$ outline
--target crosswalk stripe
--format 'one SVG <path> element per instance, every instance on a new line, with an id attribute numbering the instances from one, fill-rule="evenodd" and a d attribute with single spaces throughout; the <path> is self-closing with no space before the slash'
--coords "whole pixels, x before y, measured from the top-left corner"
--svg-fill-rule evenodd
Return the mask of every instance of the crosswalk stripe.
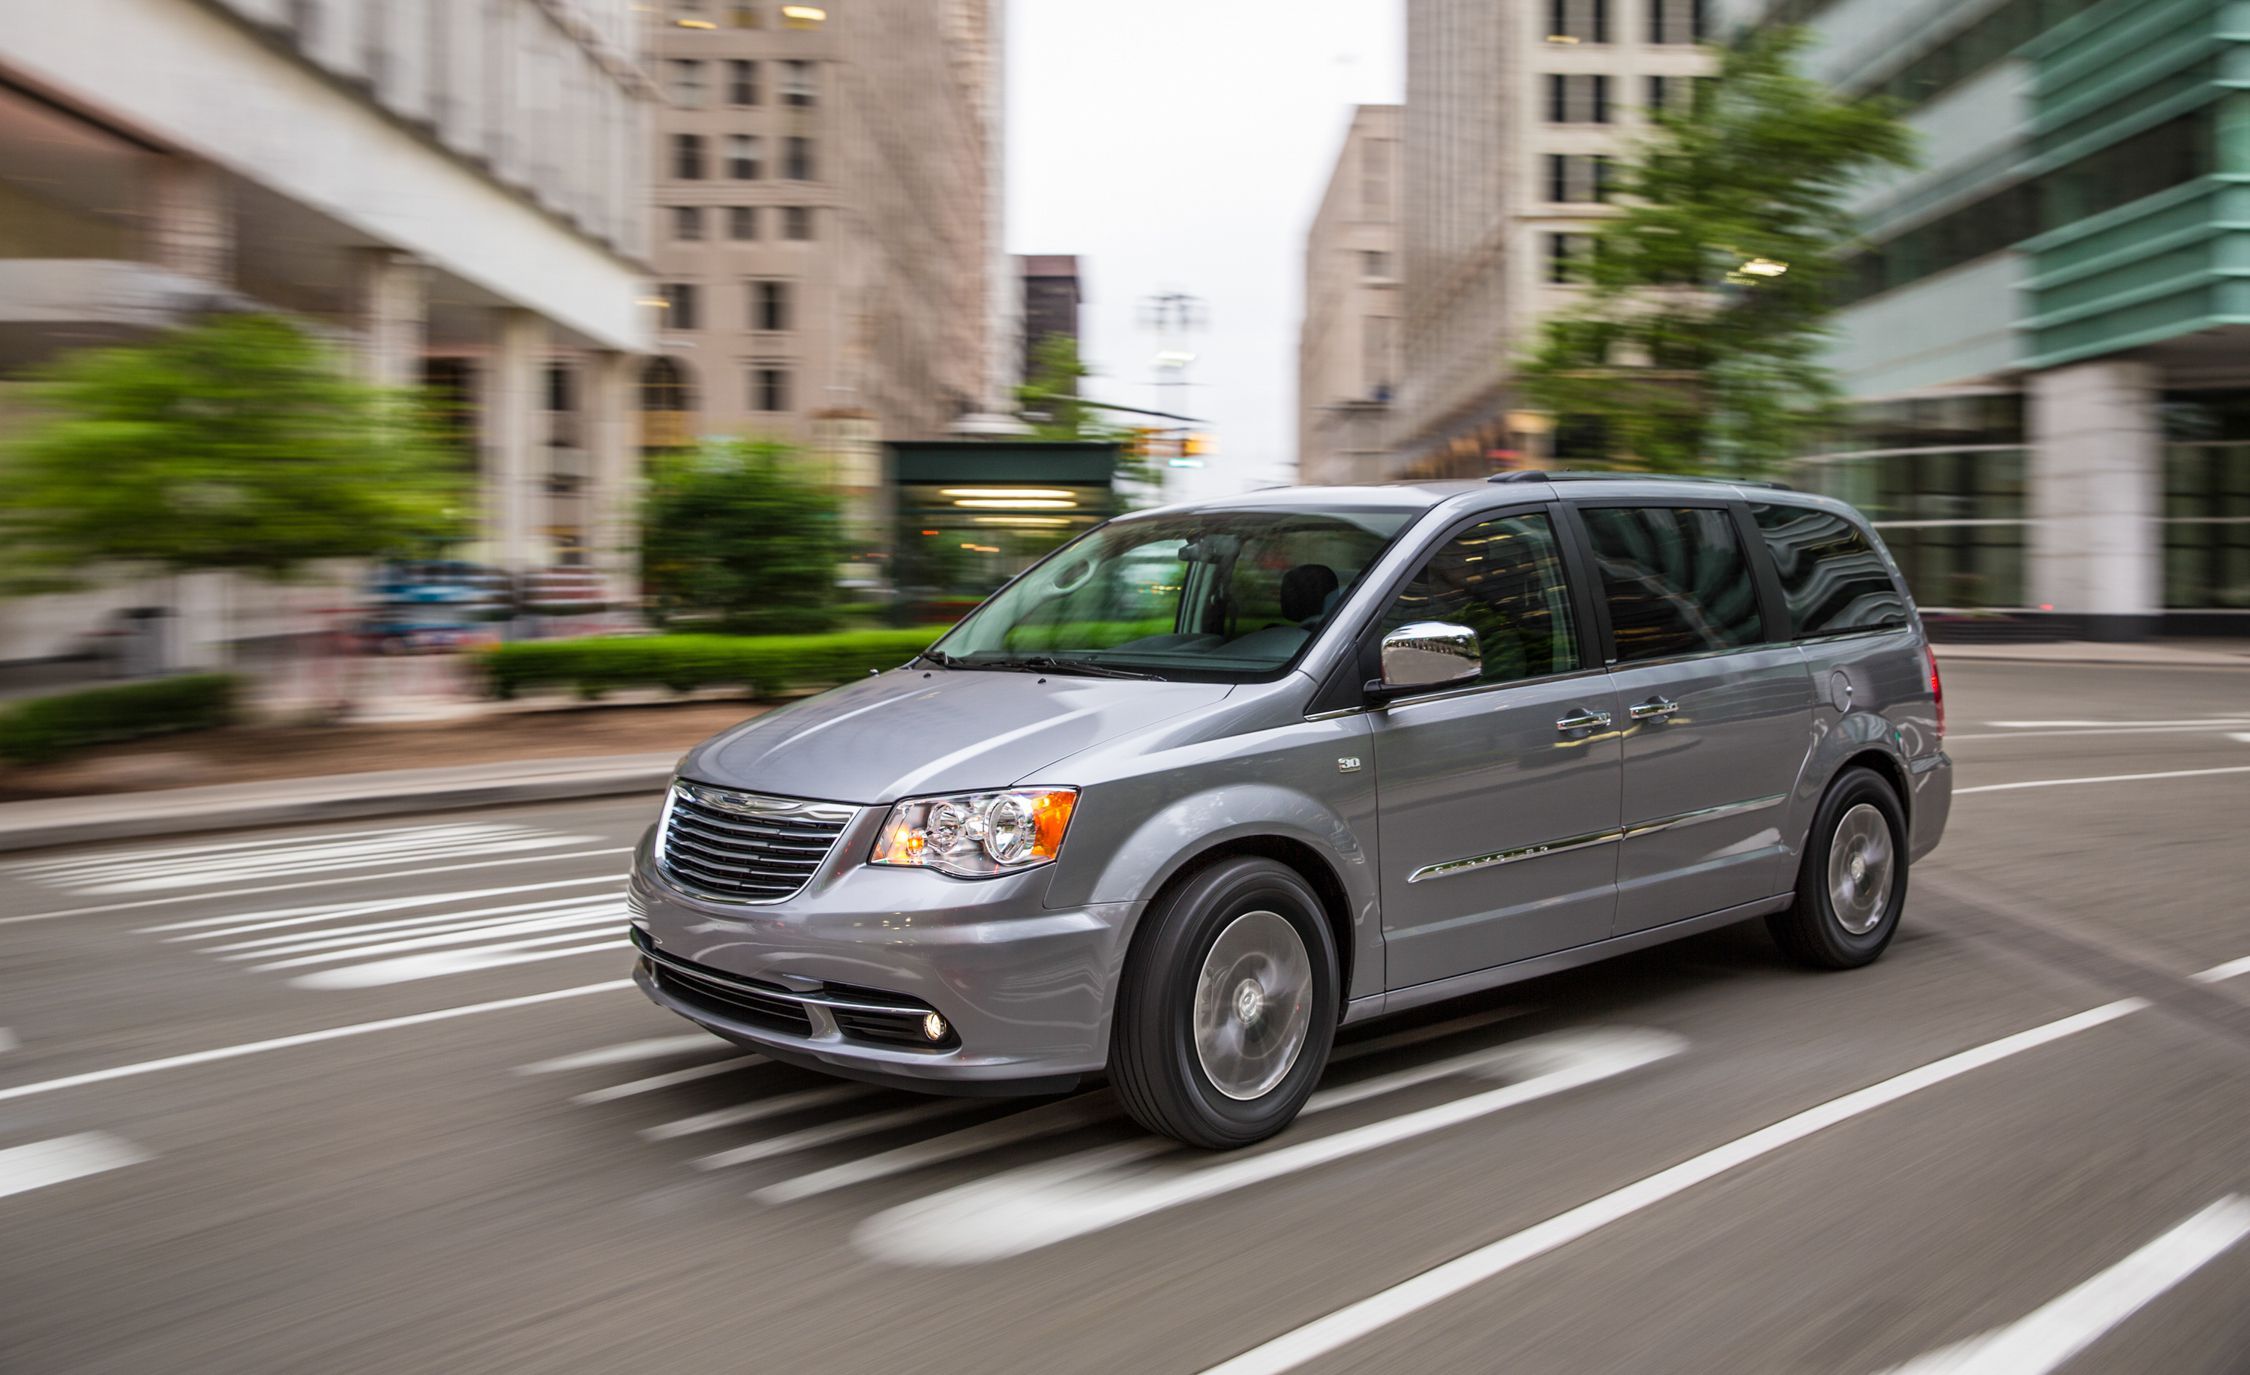
<path id="1" fill-rule="evenodd" d="M 630 942 L 620 939 L 556 949 L 529 949 L 544 942 L 522 942 L 511 945 L 425 953 L 313 972 L 290 979 L 291 986 L 312 989 L 345 989 L 364 988 L 590 954 L 627 950 Z M 574 939 L 585 933 L 571 933 Z"/>
<path id="2" fill-rule="evenodd" d="M 428 934 L 494 924 L 572 909 L 584 909 L 597 900 L 614 907 L 618 894 L 576 896 L 343 926 L 329 926 L 202 947 L 205 951 L 238 960 L 374 943 L 408 934 Z"/>
<path id="3" fill-rule="evenodd" d="M 729 1126 L 741 1125 L 869 1095 L 879 1091 L 875 1086 L 857 1083 L 845 1083 L 773 1097 L 709 1112 L 644 1129 L 640 1134 L 646 1140 L 663 1140 Z"/>
<path id="4" fill-rule="evenodd" d="M 79 854 L 57 859 L 20 861 L 0 866 L 0 871 L 15 873 L 34 873 L 103 866 L 108 863 L 190 859 L 195 856 L 258 849 L 271 849 L 277 844 L 364 840 L 407 834 L 425 834 L 433 830 L 492 829 L 489 823 L 468 823 L 439 828 L 423 823 L 416 825 L 349 832 L 334 832 L 285 838 L 279 841 L 272 837 L 249 840 Z"/>
<path id="5" fill-rule="evenodd" d="M 570 1100 L 576 1105 L 592 1105 L 659 1090 L 679 1084 L 768 1063 L 764 1056 L 755 1053 L 582 1093 Z"/>
<path id="6" fill-rule="evenodd" d="M 767 1203 L 791 1202 L 931 1165 L 1103 1122 L 1117 1115 L 1119 1108 L 1112 1092 L 1104 1090 L 1029 1108 L 1020 1112 L 780 1181 L 755 1191 L 752 1198 Z"/>
<path id="7" fill-rule="evenodd" d="M 251 967 L 264 972 L 348 960 L 357 960 L 403 952 L 496 941 L 548 931 L 615 923 L 621 925 L 626 914 L 621 903 L 609 902 L 568 909 L 558 913 L 472 925 L 468 928 L 389 939 L 373 943 L 275 958 L 272 951 L 251 952 L 226 958 L 263 960 Z"/>
<path id="8" fill-rule="evenodd" d="M 515 1072 L 524 1075 L 537 1075 L 604 1067 L 646 1059 L 655 1059 L 716 1049 L 729 1044 L 709 1034 L 697 1033 L 687 1035 L 639 1040 L 577 1052 L 517 1067 Z"/>
<path id="9" fill-rule="evenodd" d="M 935 1098 L 891 1111 L 814 1126 L 707 1156 L 694 1162 L 699 1169 L 713 1170 L 748 1163 L 962 1112 L 990 1105 L 989 1101 L 972 1098 Z"/>
<path id="10" fill-rule="evenodd" d="M 151 1157 L 120 1139 L 105 1133 L 92 1132 L 0 1150 L 0 1198 L 116 1169 L 146 1161 Z"/>
<path id="11" fill-rule="evenodd" d="M 168 937 L 177 942 L 224 938 L 253 931 L 308 924 L 333 919 L 558 888 L 618 882 L 617 874 L 601 875 L 503 887 L 315 905 L 197 919 L 138 928 L 144 934 L 188 931 L 193 934 Z"/>

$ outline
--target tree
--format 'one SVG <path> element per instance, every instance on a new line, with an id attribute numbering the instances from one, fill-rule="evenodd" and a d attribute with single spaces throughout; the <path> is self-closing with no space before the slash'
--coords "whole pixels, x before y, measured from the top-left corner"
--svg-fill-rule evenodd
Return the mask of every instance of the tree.
<path id="1" fill-rule="evenodd" d="M 84 351 L 65 357 L 29 388 L 31 424 L 0 451 L 0 577 L 10 592 L 44 591 L 83 585 L 98 569 L 123 566 L 172 572 L 229 570 L 272 579 L 292 576 L 313 560 L 405 553 L 463 532 L 467 475 L 438 442 L 415 395 L 363 385 L 346 377 L 329 349 L 286 320 L 268 315 L 220 315 L 143 345 Z"/>
<path id="2" fill-rule="evenodd" d="M 659 457 L 652 468 L 642 527 L 642 576 L 654 616 L 662 624 L 697 623 L 731 633 L 817 632 L 832 625 L 838 569 L 845 553 L 838 498 L 799 466 L 795 449 L 777 442 L 735 440 Z"/>
<path id="3" fill-rule="evenodd" d="M 1870 172 L 1912 164 L 1912 135 L 1885 100 L 1844 101 L 1795 71 L 1806 40 L 1801 29 L 1756 31 L 1722 56 L 1718 75 L 1686 113 L 1659 112 L 1656 133 L 1611 180 L 1622 210 L 1593 233 L 1591 251 L 1577 266 L 1587 289 L 1578 304 L 1549 318 L 1519 376 L 1531 399 L 1564 421 L 1598 425 L 1611 462 L 1658 471 L 1760 473 L 1789 460 L 1832 415 L 1837 389 L 1817 356 L 1842 272 L 1838 252 L 1855 231 L 1845 198 Z"/>
<path id="4" fill-rule="evenodd" d="M 1048 334 L 1034 346 L 1031 375 L 1017 391 L 1018 401 L 1038 440 L 1111 443 L 1118 446 L 1119 457 L 1115 473 L 1116 482 L 1149 491 L 1161 491 L 1162 477 L 1151 461 L 1135 452 L 1135 431 L 1104 419 L 1101 407 L 1080 399 L 1080 381 L 1095 374 L 1080 358 L 1077 341 L 1069 335 Z M 1130 495 L 1121 485 L 1118 493 L 1122 502 Z"/>

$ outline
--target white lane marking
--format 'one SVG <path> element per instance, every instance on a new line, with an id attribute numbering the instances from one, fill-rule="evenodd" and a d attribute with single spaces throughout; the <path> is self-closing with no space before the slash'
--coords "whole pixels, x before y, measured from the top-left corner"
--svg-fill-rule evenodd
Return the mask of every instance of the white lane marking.
<path id="1" fill-rule="evenodd" d="M 1003 1117 L 783 1180 L 753 1192 L 754 1200 L 771 1204 L 787 1203 L 966 1156 L 1103 1122 L 1117 1115 L 1119 1109 L 1113 1094 L 1105 1090 L 1033 1107 Z"/>
<path id="2" fill-rule="evenodd" d="M 2127 727 L 2207 728 L 2230 726 L 2250 726 L 2250 714 L 2212 717 L 2145 720 L 2094 719 L 2019 721 L 1990 721 L 1982 724 L 1998 729 L 2013 730 L 2063 730 L 2081 728 Z"/>
<path id="3" fill-rule="evenodd" d="M 2040 740 L 2061 738 L 2129 736 L 2171 734 L 2227 734 L 2235 740 L 2250 740 L 2250 733 L 2236 733 L 2233 728 L 2245 723 L 2231 722 L 2223 724 L 2138 726 L 2122 725 L 2098 728 L 1985 732 L 1961 734 L 1950 733 L 1944 738 L 1948 745 L 1969 741 Z"/>
<path id="4" fill-rule="evenodd" d="M 2230 740 L 2239 742 L 2250 743 L 2250 732 L 2236 732 L 2229 735 Z"/>
<path id="5" fill-rule="evenodd" d="M 764 1056 L 754 1053 L 581 1093 L 571 1100 L 574 1104 L 587 1105 L 609 1102 L 767 1063 Z"/>
<path id="6" fill-rule="evenodd" d="M 1893 1368 L 1887 1375 L 2047 1375 L 2089 1347 L 2103 1335 L 2250 1234 L 2250 1201 L 2232 1195 L 2208 1206 L 2113 1265 L 2016 1322 Z"/>
<path id="7" fill-rule="evenodd" d="M 1957 797 L 1973 794 L 2013 790 L 2211 776 L 2250 773 L 2250 765 L 2218 768 L 2040 780 L 1986 785 L 1955 789 L 1953 795 Z"/>
<path id="8" fill-rule="evenodd" d="M 344 926 L 330 926 L 201 947 L 230 961 L 259 960 L 318 951 L 374 946 L 397 939 L 504 926 L 517 922 L 574 911 L 601 910 L 620 911 L 621 893 L 576 896 Z"/>
<path id="9" fill-rule="evenodd" d="M 462 928 L 415 934 L 337 949 L 318 950 L 303 955 L 277 951 L 250 952 L 225 958 L 259 960 L 251 968 L 268 971 L 364 959 L 410 951 L 497 942 L 547 931 L 563 931 L 577 927 L 625 924 L 626 912 L 621 902 L 609 900 L 586 903 L 532 916 L 479 921 Z"/>
<path id="10" fill-rule="evenodd" d="M 281 836 L 267 835 L 231 842 L 207 842 L 181 846 L 84 851 L 57 858 L 16 861 L 0 866 L 0 872 L 23 873 L 44 873 L 103 868 L 113 864 L 136 864 L 158 861 L 176 862 L 255 850 L 270 850 L 280 846 L 370 842 L 389 837 L 425 835 L 433 831 L 459 832 L 462 824 L 439 828 L 420 822 L 414 825 L 354 831 Z"/>
<path id="11" fill-rule="evenodd" d="M 298 976 L 289 981 L 292 987 L 326 990 L 367 988 L 583 955 L 614 952 L 630 948 L 630 941 L 622 939 L 556 949 L 540 948 L 549 942 L 543 940 L 521 941 L 514 944 L 400 957 Z M 557 939 L 581 940 L 587 933 L 576 932 Z"/>
<path id="12" fill-rule="evenodd" d="M 55 881 L 179 871 L 185 869 L 280 861 L 295 857 L 373 854 L 429 845 L 472 842 L 539 833 L 527 827 L 483 824 L 454 824 L 395 828 L 362 834 L 313 836 L 262 835 L 252 839 L 217 844 L 123 850 L 83 851 L 55 858 L 20 861 L 10 867 L 18 872 Z"/>
<path id="13" fill-rule="evenodd" d="M 0 1198 L 144 1162 L 152 1157 L 114 1136 L 93 1132 L 0 1150 Z"/>
<path id="14" fill-rule="evenodd" d="M 608 873 L 577 878 L 498 887 L 327 903 L 195 919 L 136 928 L 136 934 L 189 933 L 167 937 L 173 942 L 225 939 L 242 934 L 428 906 L 544 891 L 560 888 L 620 883 L 620 875 Z"/>
<path id="15" fill-rule="evenodd" d="M 1025 1109 L 1006 1116 L 788 1179 L 755 1191 L 752 1198 L 770 1204 L 787 1203 L 974 1154 L 1107 1121 L 1119 1113 L 1113 1094 L 1103 1090 Z M 1339 1047 L 1329 1058 L 1332 1066 L 1379 1053 L 1416 1045 L 1527 1014 L 1527 1009 L 1505 1008 L 1409 1029 Z M 1314 1099 L 1305 1112 L 1342 1104 Z"/>
<path id="16" fill-rule="evenodd" d="M 2223 963 L 2198 972 L 2191 976 L 2195 980 L 2205 982 L 2219 982 L 2250 973 L 2250 956 Z"/>
<path id="17" fill-rule="evenodd" d="M 664 1140 L 729 1126 L 740 1125 L 866 1096 L 880 1091 L 872 1084 L 844 1083 L 786 1094 L 709 1112 L 644 1129 L 639 1134 L 646 1140 Z"/>
<path id="18" fill-rule="evenodd" d="M 184 888 L 200 888 L 238 881 L 349 869 L 380 869 L 386 872 L 409 871 L 421 861 L 558 849 L 582 838 L 529 836 L 474 844 L 432 846 L 346 858 L 328 856 L 293 859 L 288 862 L 228 867 L 224 872 L 203 869 L 156 873 L 146 877 L 101 883 L 66 885 L 73 891 L 95 895 L 115 895 Z"/>
<path id="19" fill-rule="evenodd" d="M 991 1106 L 991 1100 L 971 1097 L 943 1097 L 924 1100 L 900 1109 L 813 1126 L 695 1160 L 699 1169 L 714 1170 L 765 1159 L 974 1109 Z"/>
<path id="20" fill-rule="evenodd" d="M 517 1067 L 514 1072 L 521 1075 L 536 1075 L 604 1067 L 647 1059 L 656 1059 L 723 1048 L 729 1044 L 711 1034 L 697 1034 L 647 1039 L 591 1049 Z"/>
<path id="21" fill-rule="evenodd" d="M 361 874 L 240 888 L 219 894 L 194 893 L 76 907 L 0 918 L 0 925 L 6 925 L 101 914 L 188 902 L 219 902 L 270 893 L 342 885 L 356 885 L 389 880 L 395 876 L 384 874 Z M 416 867 L 414 875 L 419 877 L 528 863 L 556 864 L 558 856 L 536 855 L 434 867 Z M 567 858 L 574 860 L 632 853 L 633 846 L 618 847 L 576 852 Z"/>
<path id="22" fill-rule="evenodd" d="M 1379 1293 L 1281 1335 L 1207 1370 L 1203 1375 L 1278 1375 L 1322 1356 L 1544 1254 L 1684 1192 L 1715 1177 L 1838 1124 L 1974 1070 L 2147 1008 L 2146 1001 L 2130 997 L 1959 1052 L 1810 1108 L 1467 1253 Z"/>
<path id="23" fill-rule="evenodd" d="M 556 833 L 523 826 L 427 827 L 367 840 L 318 843 L 258 841 L 214 848 L 212 853 L 116 852 L 20 864 L 8 870 L 48 885 L 90 894 L 125 894 L 166 889 L 210 887 L 218 884 L 341 869 L 398 868 L 439 860 L 598 844 L 599 837 Z"/>
<path id="24" fill-rule="evenodd" d="M 1545 1035 L 1506 1046 L 1484 1057 L 1483 1072 L 1521 1076 L 1500 1087 L 1328 1135 L 1217 1163 L 1121 1173 L 1107 1160 L 1089 1168 L 1084 1158 L 1018 1169 L 892 1208 L 860 1225 L 853 1238 L 865 1253 L 896 1264 L 955 1265 L 1002 1259 L 1117 1226 L 1130 1220 L 1411 1139 L 1651 1064 L 1679 1053 L 1686 1042 L 1665 1032 L 1616 1028 Z M 1132 1161 L 1137 1146 L 1088 1155 Z"/>
<path id="25" fill-rule="evenodd" d="M 600 993 L 618 991 L 634 987 L 631 979 L 623 979 L 401 1016 L 190 1053 L 83 1073 L 36 1083 L 0 1088 L 0 1101 L 294 1047 Z"/>

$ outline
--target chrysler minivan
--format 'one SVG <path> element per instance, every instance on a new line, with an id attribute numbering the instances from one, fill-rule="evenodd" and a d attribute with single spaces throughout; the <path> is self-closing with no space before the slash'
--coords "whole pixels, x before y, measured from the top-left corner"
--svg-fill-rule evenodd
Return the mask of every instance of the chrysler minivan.
<path id="1" fill-rule="evenodd" d="M 1876 534 L 1845 504 L 1775 488 L 1680 479 L 1516 472 L 1485 482 L 1278 490 L 1118 517 L 1065 545 L 1005 586 L 911 662 L 749 721 L 688 752 L 634 863 L 630 901 L 637 984 L 657 1003 L 780 1062 L 934 1092 L 1053 1092 L 1105 1073 L 1132 1116 L 1151 1130 L 1209 1148 L 1238 1147 L 1282 1130 L 1317 1085 L 1338 1027 L 1759 917 L 1795 961 L 1836 970 L 1874 961 L 1899 929 L 1910 865 L 1939 843 L 1952 796 L 1938 667 L 1903 581 Z"/>

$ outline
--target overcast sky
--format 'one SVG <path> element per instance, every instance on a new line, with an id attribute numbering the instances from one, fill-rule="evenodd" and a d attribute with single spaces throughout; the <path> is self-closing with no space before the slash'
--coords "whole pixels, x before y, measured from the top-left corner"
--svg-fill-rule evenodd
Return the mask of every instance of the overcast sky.
<path id="1" fill-rule="evenodd" d="M 1207 496 L 1294 478 L 1296 348 L 1301 312 L 1304 237 L 1341 143 L 1353 103 L 1395 103 L 1403 97 L 1404 0 L 1009 0 L 1007 242 L 1014 253 L 1077 253 L 1085 279 L 1082 355 L 1098 373 L 1089 394 L 1125 404 L 1155 406 L 1154 336 L 1140 324 L 1140 301 L 1151 294 L 1179 290 L 1204 299 L 1210 324 L 1195 338 L 1186 413 L 1208 419 L 1216 449 L 1206 470 L 1173 472 L 1168 496 Z"/>

